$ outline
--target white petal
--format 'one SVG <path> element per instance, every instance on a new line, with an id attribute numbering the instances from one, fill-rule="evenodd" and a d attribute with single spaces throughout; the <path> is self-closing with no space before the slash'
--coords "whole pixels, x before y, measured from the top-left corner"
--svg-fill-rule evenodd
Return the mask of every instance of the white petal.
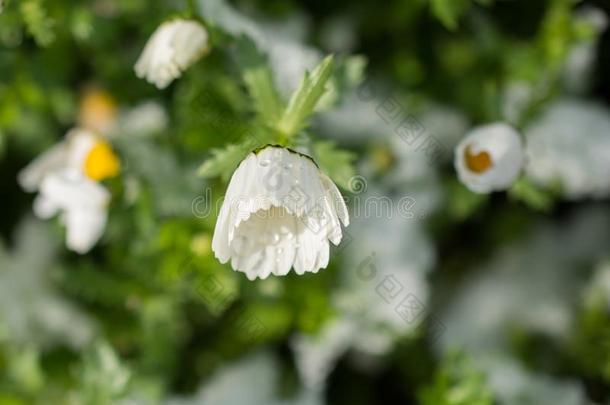
<path id="1" fill-rule="evenodd" d="M 82 254 L 86 253 L 96 244 L 103 234 L 107 219 L 107 213 L 105 209 L 100 208 L 96 209 L 79 209 L 65 211 L 64 220 L 67 230 L 67 238 L 66 243 L 69 249 Z"/>
<path id="2" fill-rule="evenodd" d="M 62 172 L 46 175 L 40 187 L 40 191 L 35 208 L 38 216 L 51 215 L 61 210 L 63 221 L 67 229 L 67 247 L 79 253 L 86 253 L 99 239 L 103 233 L 107 217 L 107 206 L 111 195 L 103 186 L 80 175 L 76 175 L 68 169 Z"/>
<path id="3" fill-rule="evenodd" d="M 53 200 L 53 199 L 45 197 L 45 195 L 38 195 L 35 199 L 33 204 L 33 208 L 35 215 L 39 218 L 44 219 L 48 219 L 56 215 L 60 208 Z"/>
<path id="4" fill-rule="evenodd" d="M 23 189 L 30 192 L 36 191 L 45 175 L 64 166 L 66 162 L 68 154 L 68 145 L 64 142 L 60 142 L 44 153 L 37 158 L 19 173 L 18 178 L 18 182 Z"/>
<path id="5" fill-rule="evenodd" d="M 50 200 L 58 207 L 64 210 L 95 208 L 106 207 L 110 199 L 110 193 L 101 185 L 83 176 L 75 174 L 71 171 L 67 170 L 65 171 L 51 174 L 46 176 L 41 184 L 40 191 L 41 196 Z"/>

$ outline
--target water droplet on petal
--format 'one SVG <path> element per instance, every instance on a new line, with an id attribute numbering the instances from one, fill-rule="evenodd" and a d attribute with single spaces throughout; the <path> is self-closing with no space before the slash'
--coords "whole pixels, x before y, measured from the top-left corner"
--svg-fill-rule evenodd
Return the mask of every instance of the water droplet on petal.
<path id="1" fill-rule="evenodd" d="M 281 239 L 279 234 L 275 233 L 272 233 L 267 235 L 267 240 L 269 244 L 277 244 L 280 240 Z"/>
<path id="2" fill-rule="evenodd" d="M 270 160 L 266 159 L 261 161 L 260 160 L 259 164 L 261 167 L 265 167 L 269 166 L 270 162 Z"/>
<path id="3" fill-rule="evenodd" d="M 280 255 L 281 254 L 283 253 L 283 249 L 281 248 L 277 248 L 276 250 L 276 254 Z"/>

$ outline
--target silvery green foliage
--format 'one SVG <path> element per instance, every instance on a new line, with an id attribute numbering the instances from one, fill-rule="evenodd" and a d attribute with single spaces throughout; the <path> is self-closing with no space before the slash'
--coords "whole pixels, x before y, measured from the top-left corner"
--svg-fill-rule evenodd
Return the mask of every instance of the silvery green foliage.
<path id="1" fill-rule="evenodd" d="M 236 10 L 224 0 L 199 0 L 200 9 L 202 13 L 208 20 L 217 25 L 227 32 L 236 36 L 244 34 L 251 38 L 261 50 L 268 55 L 270 64 L 275 76 L 275 82 L 283 96 L 289 96 L 297 87 L 306 70 L 310 70 L 322 60 L 322 54 L 316 49 L 303 44 L 299 39 L 300 29 L 295 30 L 295 20 L 289 20 L 284 24 L 267 22 L 263 23 L 254 20 Z"/>
<path id="2" fill-rule="evenodd" d="M 132 107 L 123 109 L 120 114 L 116 131 L 118 135 L 123 134 L 129 136 L 149 136 L 163 132 L 169 126 L 169 117 L 167 112 L 161 103 L 153 100 L 149 100 L 140 103 Z"/>
<path id="3" fill-rule="evenodd" d="M 327 323 L 317 335 L 299 335 L 291 342 L 295 353 L 295 362 L 303 383 L 314 390 L 323 390 L 328 376 L 334 368 L 338 360 L 350 349 L 354 350 L 358 360 L 368 363 L 377 361 L 378 357 L 390 351 L 397 340 L 405 336 L 414 334 L 429 313 L 427 306 L 429 288 L 425 277 L 434 264 L 434 251 L 429 239 L 416 219 L 394 218 L 353 218 L 354 225 L 349 230 L 351 242 L 347 247 L 347 262 L 341 274 L 342 281 L 339 288 L 333 293 L 333 300 L 339 316 Z M 397 305 L 410 295 L 423 305 L 421 316 L 411 321 L 407 320 L 397 312 Z M 387 288 L 394 289 L 390 294 Z"/>
<path id="4" fill-rule="evenodd" d="M 543 186 L 551 188 L 559 186 L 562 193 L 568 200 L 576 200 L 586 198 L 602 198 L 610 195 L 610 182 L 607 177 L 610 172 L 610 139 L 608 135 L 610 128 L 610 111 L 602 105 L 575 99 L 567 99 L 552 104 L 533 122 L 525 129 L 526 151 L 529 160 L 526 166 L 526 173 L 533 181 Z"/>
<path id="5" fill-rule="evenodd" d="M 131 371 L 123 364 L 112 347 L 106 343 L 100 342 L 96 342 L 87 351 L 83 357 L 83 363 L 78 371 L 79 385 L 79 390 L 73 394 L 73 399 L 78 403 L 102 404 L 107 403 L 119 403 L 119 399 L 125 397 L 128 385 L 131 378 Z"/>
<path id="6" fill-rule="evenodd" d="M 486 371 L 488 384 L 494 393 L 500 405 L 530 404 L 534 405 L 581 405 L 585 403 L 585 397 L 583 388 L 580 383 L 572 379 L 551 377 L 543 373 L 537 373 L 528 370 L 517 362 L 514 358 L 498 356 L 474 360 Z"/>
<path id="7" fill-rule="evenodd" d="M 241 405 L 245 404 L 252 405 L 324 405 L 323 399 L 315 392 L 301 391 L 291 398 L 281 398 L 279 392 L 279 386 L 281 374 L 280 366 L 276 358 L 268 352 L 258 352 L 228 365 L 221 369 L 203 384 L 192 397 L 178 397 L 170 398 L 166 405 Z"/>
<path id="8" fill-rule="evenodd" d="M 95 330 L 93 322 L 61 296 L 55 289 L 53 278 L 59 276 L 56 265 L 57 239 L 52 236 L 48 228 L 40 222 L 28 217 L 20 225 L 15 236 L 14 248 L 10 250 L 0 245 L 0 323 L 6 325 L 10 340 L 26 343 L 34 343 L 43 347 L 65 342 L 75 348 L 81 348 L 91 340 Z"/>
<path id="9" fill-rule="evenodd" d="M 607 29 L 608 21 L 607 15 L 600 9 L 588 6 L 579 9 L 576 13 L 575 18 L 581 21 L 592 31 L 592 36 L 573 45 L 568 55 L 563 72 L 563 78 L 566 89 L 570 92 L 580 94 L 590 90 L 594 67 L 597 60 L 597 49 L 599 42 L 599 36 Z"/>
<path id="10" fill-rule="evenodd" d="M 582 208 L 561 224 L 544 223 L 535 228 L 530 237 L 505 249 L 463 284 L 453 300 L 446 304 L 441 320 L 446 327 L 446 332 L 436 344 L 438 351 L 446 352 L 456 348 L 462 348 L 472 355 L 491 376 L 491 385 L 504 404 L 513 404 L 519 398 L 529 398 L 535 403 L 552 404 L 552 397 L 544 394 L 556 390 L 563 402 L 558 403 L 576 405 L 582 396 L 582 388 L 574 382 L 558 380 L 552 377 L 543 377 L 535 372 L 527 370 L 510 357 L 510 331 L 518 328 L 531 333 L 541 333 L 558 340 L 565 339 L 570 331 L 573 313 L 582 285 L 582 278 L 576 270 L 583 263 L 594 264 L 606 254 L 606 248 L 610 240 L 610 216 L 600 206 L 588 206 Z"/>

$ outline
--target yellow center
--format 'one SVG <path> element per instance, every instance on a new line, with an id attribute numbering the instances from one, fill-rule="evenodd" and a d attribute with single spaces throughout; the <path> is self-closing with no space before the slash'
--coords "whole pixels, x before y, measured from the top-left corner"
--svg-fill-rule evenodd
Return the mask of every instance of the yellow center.
<path id="1" fill-rule="evenodd" d="M 479 174 L 484 172 L 493 166 L 493 162 L 488 152 L 482 151 L 477 154 L 476 155 L 472 153 L 470 145 L 465 148 L 465 159 L 467 167 L 472 171 Z"/>
<path id="2" fill-rule="evenodd" d="M 81 99 L 79 115 L 79 122 L 80 126 L 102 132 L 106 132 L 113 124 L 117 115 L 115 102 L 110 94 L 103 90 L 95 88 L 88 88 Z"/>
<path id="3" fill-rule="evenodd" d="M 86 175 L 93 180 L 99 181 L 118 175 L 120 168 L 120 161 L 107 142 L 103 141 L 97 141 L 89 152 L 85 160 L 83 169 Z"/>

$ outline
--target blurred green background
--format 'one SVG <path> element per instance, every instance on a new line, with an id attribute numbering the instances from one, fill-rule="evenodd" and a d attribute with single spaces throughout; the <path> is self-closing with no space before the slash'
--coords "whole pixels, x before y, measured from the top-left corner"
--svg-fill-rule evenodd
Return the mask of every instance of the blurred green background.
<path id="1" fill-rule="evenodd" d="M 610 36 L 606 30 L 609 1 L 538 0 L 239 1 L 201 0 L 4 0 L 0 23 L 0 402 L 6 404 L 535 404 L 610 404 L 610 75 Z M 331 252 L 330 267 L 317 273 L 251 281 L 215 259 L 210 247 L 215 221 L 215 205 L 226 189 L 226 179 L 201 179 L 196 169 L 216 149 L 238 141 L 256 109 L 243 81 L 238 35 L 251 36 L 267 60 L 280 93 L 287 98 L 306 71 L 332 52 L 338 60 L 331 93 L 305 135 L 321 166 L 342 187 L 353 215 L 346 242 Z M 121 175 L 104 183 L 112 193 L 108 225 L 100 243 L 85 256 L 64 248 L 64 229 L 57 219 L 43 222 L 32 215 L 33 196 L 17 186 L 17 173 L 77 125 L 84 95 L 93 87 L 110 97 L 117 129 L 110 139 L 122 162 Z M 473 126 L 498 121 L 510 122 L 524 135 L 531 167 L 507 193 L 475 195 L 458 182 L 452 163 L 453 147 Z M 148 38 L 161 22 L 176 17 L 200 18 L 210 31 L 211 51 L 163 91 L 135 77 L 133 67 Z M 389 99 L 400 103 L 400 117 L 413 117 L 444 149 L 437 160 L 403 142 L 378 109 Z M 358 201 L 387 196 L 397 207 L 404 196 L 416 201 L 410 218 L 367 215 L 354 209 Z M 421 311 L 419 319 L 406 323 L 384 293 L 394 280 L 402 286 L 400 299 L 411 293 Z M 365 189 L 351 190 L 346 181 L 356 174 L 365 180 Z M 360 277 L 369 265 L 377 269 L 373 279 Z"/>

